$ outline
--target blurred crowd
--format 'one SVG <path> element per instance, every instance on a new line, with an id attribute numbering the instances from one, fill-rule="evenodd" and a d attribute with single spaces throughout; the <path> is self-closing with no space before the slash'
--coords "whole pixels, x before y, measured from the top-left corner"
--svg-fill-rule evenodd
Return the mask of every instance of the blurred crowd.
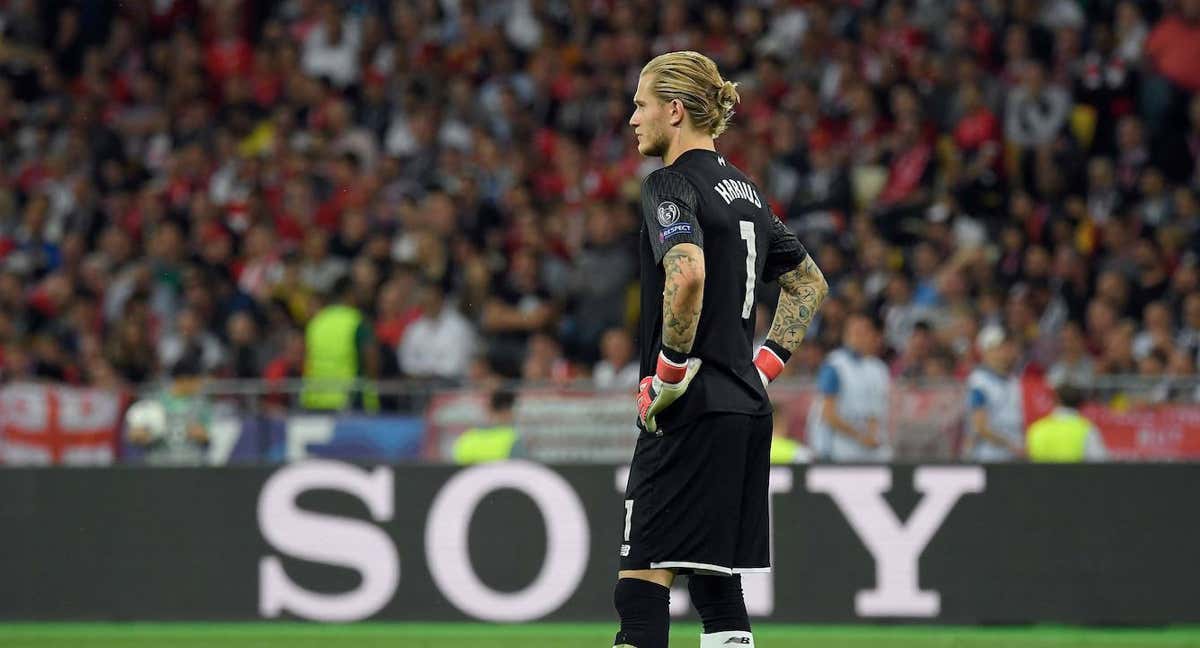
<path id="1" fill-rule="evenodd" d="M 979 359 L 972 343 L 982 326 L 1001 324 L 1017 342 L 1024 368 L 1083 381 L 1108 374 L 1194 374 L 1200 345 L 1200 0 L 1170 2 L 1078 0 L 747 1 L 710 3 L 657 0 L 129 0 L 124 2 L 0 0 L 0 380 L 36 378 L 107 386 L 143 384 L 187 362 L 216 377 L 277 379 L 302 375 L 305 323 L 325 304 L 345 298 L 366 316 L 380 376 L 474 382 L 495 375 L 543 382 L 593 377 L 600 386 L 634 386 L 639 181 L 660 163 L 638 157 L 628 122 L 639 69 L 653 55 L 682 48 L 705 52 L 739 85 L 742 102 L 718 148 L 759 183 L 777 214 L 797 232 L 831 282 L 831 295 L 788 371 L 809 376 L 837 345 L 848 315 L 867 312 L 881 325 L 882 354 L 894 376 L 916 379 L 962 378 Z M 760 339 L 768 328 L 773 296 L 767 290 L 757 312 Z"/>

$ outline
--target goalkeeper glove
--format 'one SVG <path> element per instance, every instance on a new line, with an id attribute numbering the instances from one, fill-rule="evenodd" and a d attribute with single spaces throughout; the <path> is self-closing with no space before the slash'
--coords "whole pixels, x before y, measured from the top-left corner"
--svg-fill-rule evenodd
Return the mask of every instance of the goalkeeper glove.
<path id="1" fill-rule="evenodd" d="M 758 350 L 753 360 L 764 387 L 777 378 L 782 372 L 786 363 L 790 357 L 791 353 L 776 342 L 768 339 Z"/>
<path id="2" fill-rule="evenodd" d="M 661 350 L 657 362 L 656 374 L 652 377 L 644 377 L 640 383 L 637 403 L 639 421 L 645 430 L 654 433 L 658 431 L 656 415 L 663 411 L 683 395 L 701 366 L 701 360 L 697 358 L 689 358 L 670 349 Z"/>

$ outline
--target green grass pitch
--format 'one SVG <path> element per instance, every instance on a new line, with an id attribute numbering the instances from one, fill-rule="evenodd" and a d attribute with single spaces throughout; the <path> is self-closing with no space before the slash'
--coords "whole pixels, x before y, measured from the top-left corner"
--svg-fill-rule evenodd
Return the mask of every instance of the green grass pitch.
<path id="1" fill-rule="evenodd" d="M 198 648 L 202 647 L 251 648 L 524 648 L 532 646 L 552 648 L 607 648 L 615 631 L 615 624 L 566 624 L 496 625 L 461 623 L 369 623 L 346 625 L 322 625 L 295 623 L 16 623 L 0 625 L 0 645 L 4 648 Z M 767 648 L 1200 648 L 1200 628 L 1134 629 L 1087 629 L 1054 627 L 971 628 L 967 627 L 877 626 L 807 626 L 762 624 L 756 628 L 756 645 Z M 698 646 L 698 627 L 693 624 L 676 624 L 672 634 L 672 646 Z"/>

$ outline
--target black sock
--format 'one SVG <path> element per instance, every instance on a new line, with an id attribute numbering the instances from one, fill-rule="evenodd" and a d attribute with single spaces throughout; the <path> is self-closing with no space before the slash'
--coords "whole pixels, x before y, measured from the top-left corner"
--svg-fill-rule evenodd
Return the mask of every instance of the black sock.
<path id="1" fill-rule="evenodd" d="M 744 602 L 740 575 L 730 576 L 692 575 L 689 579 L 689 591 L 692 602 L 701 617 L 705 634 L 729 631 L 750 631 L 750 626 L 747 612 Z"/>
<path id="2" fill-rule="evenodd" d="M 638 648 L 667 648 L 669 632 L 669 588 L 652 582 L 633 578 L 623 578 L 618 580 L 614 593 L 614 604 L 621 620 L 621 628 L 614 640 L 614 645 L 626 644 Z"/>

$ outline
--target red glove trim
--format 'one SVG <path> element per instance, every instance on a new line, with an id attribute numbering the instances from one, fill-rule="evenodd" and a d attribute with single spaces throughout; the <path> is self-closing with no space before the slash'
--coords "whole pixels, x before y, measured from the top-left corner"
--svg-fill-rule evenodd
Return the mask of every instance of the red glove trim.
<path id="1" fill-rule="evenodd" d="M 759 348 L 754 359 L 754 364 L 766 377 L 769 383 L 773 381 L 783 372 L 785 362 L 773 351 L 765 346 Z"/>
<path id="2" fill-rule="evenodd" d="M 665 354 L 660 351 L 657 362 L 656 375 L 662 382 L 671 384 L 678 383 L 684 379 L 687 371 L 687 365 L 686 361 L 682 363 L 676 363 L 667 358 Z"/>

